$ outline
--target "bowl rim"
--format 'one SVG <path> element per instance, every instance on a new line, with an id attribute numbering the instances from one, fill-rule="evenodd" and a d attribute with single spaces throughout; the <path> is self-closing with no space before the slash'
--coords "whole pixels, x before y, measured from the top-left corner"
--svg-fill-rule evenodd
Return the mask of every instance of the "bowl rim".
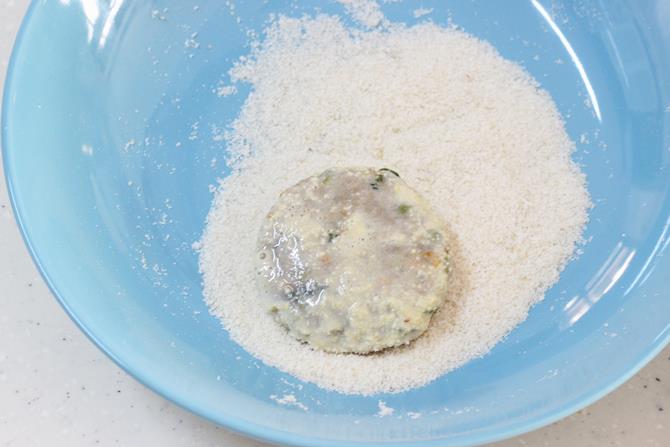
<path id="1" fill-rule="evenodd" d="M 100 340 L 95 333 L 86 327 L 61 293 L 42 262 L 37 248 L 33 244 L 25 223 L 21 205 L 17 198 L 16 192 L 20 186 L 15 181 L 8 162 L 11 145 L 9 141 L 7 120 L 16 74 L 16 60 L 22 49 L 26 34 L 30 32 L 31 23 L 40 3 L 32 0 L 18 29 L 7 68 L 0 112 L 0 143 L 5 181 L 13 214 L 24 243 L 33 262 L 50 291 L 73 322 L 100 350 L 120 368 L 140 383 L 168 401 L 217 425 L 257 440 L 273 443 L 305 447 L 333 447 L 342 445 L 340 441 L 299 435 L 287 431 L 277 430 L 236 416 L 232 413 L 224 414 L 210 412 L 189 401 L 187 396 L 178 395 L 163 387 L 151 379 L 151 374 L 147 374 L 129 364 Z M 602 398 L 626 382 L 662 351 L 670 342 L 670 331 L 666 330 L 666 334 L 655 338 L 653 342 L 637 362 L 624 371 L 614 380 L 564 405 L 560 410 L 533 417 L 526 421 L 514 423 L 504 429 L 498 429 L 476 434 L 465 434 L 450 441 L 448 445 L 454 447 L 474 446 L 508 439 L 547 426 L 583 409 Z M 445 438 L 417 441 L 390 442 L 397 447 L 435 446 L 445 446 Z M 349 446 L 383 447 L 390 443 L 366 442 L 346 442 Z"/>

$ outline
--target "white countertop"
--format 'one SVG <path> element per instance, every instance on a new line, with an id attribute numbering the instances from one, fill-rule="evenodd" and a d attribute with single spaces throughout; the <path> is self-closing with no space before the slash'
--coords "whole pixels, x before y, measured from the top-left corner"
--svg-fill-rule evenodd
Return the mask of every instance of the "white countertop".
<path id="1" fill-rule="evenodd" d="M 48 291 L 31 260 L 24 246 L 12 215 L 4 180 L 0 178 L 0 284 L 4 285 L 0 305 L 0 447 L 66 445 L 74 447 L 94 445 L 147 446 L 217 446 L 248 447 L 265 445 L 230 433 L 171 404 L 138 383 L 105 357 L 75 326 Z M 495 445 L 499 447 L 524 446 L 575 447 L 598 446 L 670 446 L 670 348 L 666 348 L 658 357 L 627 383 L 596 404 L 551 426 Z M 29 0 L 0 0 L 0 92 L 14 36 Z"/>

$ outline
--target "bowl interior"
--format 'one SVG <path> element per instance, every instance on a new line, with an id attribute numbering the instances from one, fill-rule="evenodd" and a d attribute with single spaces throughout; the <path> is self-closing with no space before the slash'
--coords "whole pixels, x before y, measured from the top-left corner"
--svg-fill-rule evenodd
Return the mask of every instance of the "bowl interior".
<path id="1" fill-rule="evenodd" d="M 545 424 L 581 407 L 622 382 L 668 342 L 670 306 L 666 291 L 670 260 L 667 256 L 670 207 L 670 81 L 670 6 L 667 2 L 601 1 L 452 2 L 422 1 L 422 7 L 433 10 L 426 18 L 441 24 L 453 23 L 490 42 L 506 57 L 522 64 L 554 98 L 578 147 L 574 157 L 583 167 L 595 205 L 582 251 L 524 323 L 485 357 L 473 361 L 426 386 L 395 395 L 349 396 L 323 390 L 260 363 L 232 341 L 203 303 L 197 257 L 191 246 L 201 235 L 217 178 L 226 174 L 223 132 L 250 92 L 241 87 L 237 94 L 220 98 L 215 91 L 236 58 L 248 52 L 248 33 L 261 31 L 270 13 L 296 15 L 318 11 L 343 15 L 340 4 L 315 1 L 241 2 L 157 0 L 149 2 L 63 1 L 34 3 L 21 33 L 8 78 L 4 107 L 4 163 L 17 215 L 28 244 L 47 281 L 75 320 L 113 359 L 147 385 L 180 404 L 212 420 L 262 438 L 307 445 L 387 441 L 460 445 L 497 439 Z M 413 2 L 383 3 L 383 11 L 392 21 L 415 23 Z M 275 401 L 291 394 L 309 410 Z M 378 416 L 380 401 L 395 410 L 391 416 Z"/>

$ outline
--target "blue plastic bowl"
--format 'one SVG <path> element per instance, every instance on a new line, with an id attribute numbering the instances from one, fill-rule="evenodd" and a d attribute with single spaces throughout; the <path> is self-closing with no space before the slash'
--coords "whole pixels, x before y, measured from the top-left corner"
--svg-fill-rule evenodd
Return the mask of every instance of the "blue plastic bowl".
<path id="1" fill-rule="evenodd" d="M 548 424 L 589 404 L 621 384 L 663 348 L 670 336 L 669 259 L 670 197 L 670 2 L 623 0 L 465 2 L 422 1 L 434 22 L 447 23 L 449 17 L 468 32 L 492 42 L 505 57 L 520 62 L 554 97 L 578 146 L 575 158 L 583 165 L 595 203 L 583 255 L 571 263 L 543 302 L 534 307 L 528 319 L 489 354 L 423 387 L 395 395 L 360 397 L 327 392 L 258 362 L 232 341 L 203 304 L 197 258 L 190 245 L 200 237 L 213 194 L 208 188 L 222 172 L 211 158 L 224 159 L 225 146 L 211 139 L 211 123 L 223 126 L 235 117 L 248 91 L 223 100 L 211 92 L 234 60 L 247 52 L 246 37 L 224 1 L 35 1 L 23 26 L 12 58 L 3 105 L 4 167 L 16 214 L 30 251 L 55 295 L 85 333 L 126 371 L 167 398 L 219 424 L 264 440 L 305 446 L 397 443 L 401 445 L 470 445 L 504 438 Z M 271 11 L 296 15 L 319 8 L 328 13 L 343 14 L 335 2 L 247 1 L 236 2 L 243 26 L 260 30 Z M 392 2 L 382 6 L 389 19 L 411 23 L 416 2 Z M 293 395 L 310 410 L 276 404 L 270 396 Z M 377 417 L 379 399 L 396 410 L 391 417 Z M 184 44 L 197 32 L 198 47 Z"/>

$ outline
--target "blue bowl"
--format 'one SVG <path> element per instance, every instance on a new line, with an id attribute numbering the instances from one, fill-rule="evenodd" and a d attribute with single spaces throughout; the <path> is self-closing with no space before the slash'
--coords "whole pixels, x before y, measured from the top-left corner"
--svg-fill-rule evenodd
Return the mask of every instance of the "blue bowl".
<path id="1" fill-rule="evenodd" d="M 329 392 L 260 363 L 235 344 L 204 305 L 193 242 L 200 237 L 212 197 L 209 187 L 222 172 L 211 160 L 223 159 L 224 145 L 211 139 L 212 124 L 222 126 L 236 116 L 248 90 L 223 100 L 211 92 L 236 58 L 248 52 L 247 37 L 223 1 L 154 0 L 149 2 L 62 0 L 34 2 L 22 27 L 12 59 L 3 104 L 4 166 L 15 212 L 30 251 L 55 295 L 84 332 L 119 365 L 163 396 L 215 422 L 251 436 L 280 443 L 310 446 L 396 443 L 400 445 L 471 445 L 508 437 L 548 424 L 589 404 L 620 385 L 663 348 L 670 338 L 669 259 L 670 195 L 670 5 L 667 1 L 607 0 L 561 1 L 453 2 L 448 9 L 439 1 L 423 0 L 422 7 L 435 9 L 429 18 L 445 25 L 450 18 L 467 32 L 492 42 L 503 56 L 520 63 L 552 94 L 578 147 L 574 158 L 583 166 L 595 204 L 586 236 L 590 241 L 524 323 L 489 353 L 421 388 L 397 394 L 362 397 Z M 316 11 L 344 14 L 337 2 L 242 1 L 235 6 L 243 27 L 260 30 L 271 11 L 294 15 Z M 410 2 L 390 2 L 382 7 L 390 20 L 415 23 Z M 292 394 L 310 410 L 278 404 L 273 398 Z M 392 416 L 378 417 L 380 400 L 395 410 Z M 199 46 L 183 44 L 197 34 Z"/>

